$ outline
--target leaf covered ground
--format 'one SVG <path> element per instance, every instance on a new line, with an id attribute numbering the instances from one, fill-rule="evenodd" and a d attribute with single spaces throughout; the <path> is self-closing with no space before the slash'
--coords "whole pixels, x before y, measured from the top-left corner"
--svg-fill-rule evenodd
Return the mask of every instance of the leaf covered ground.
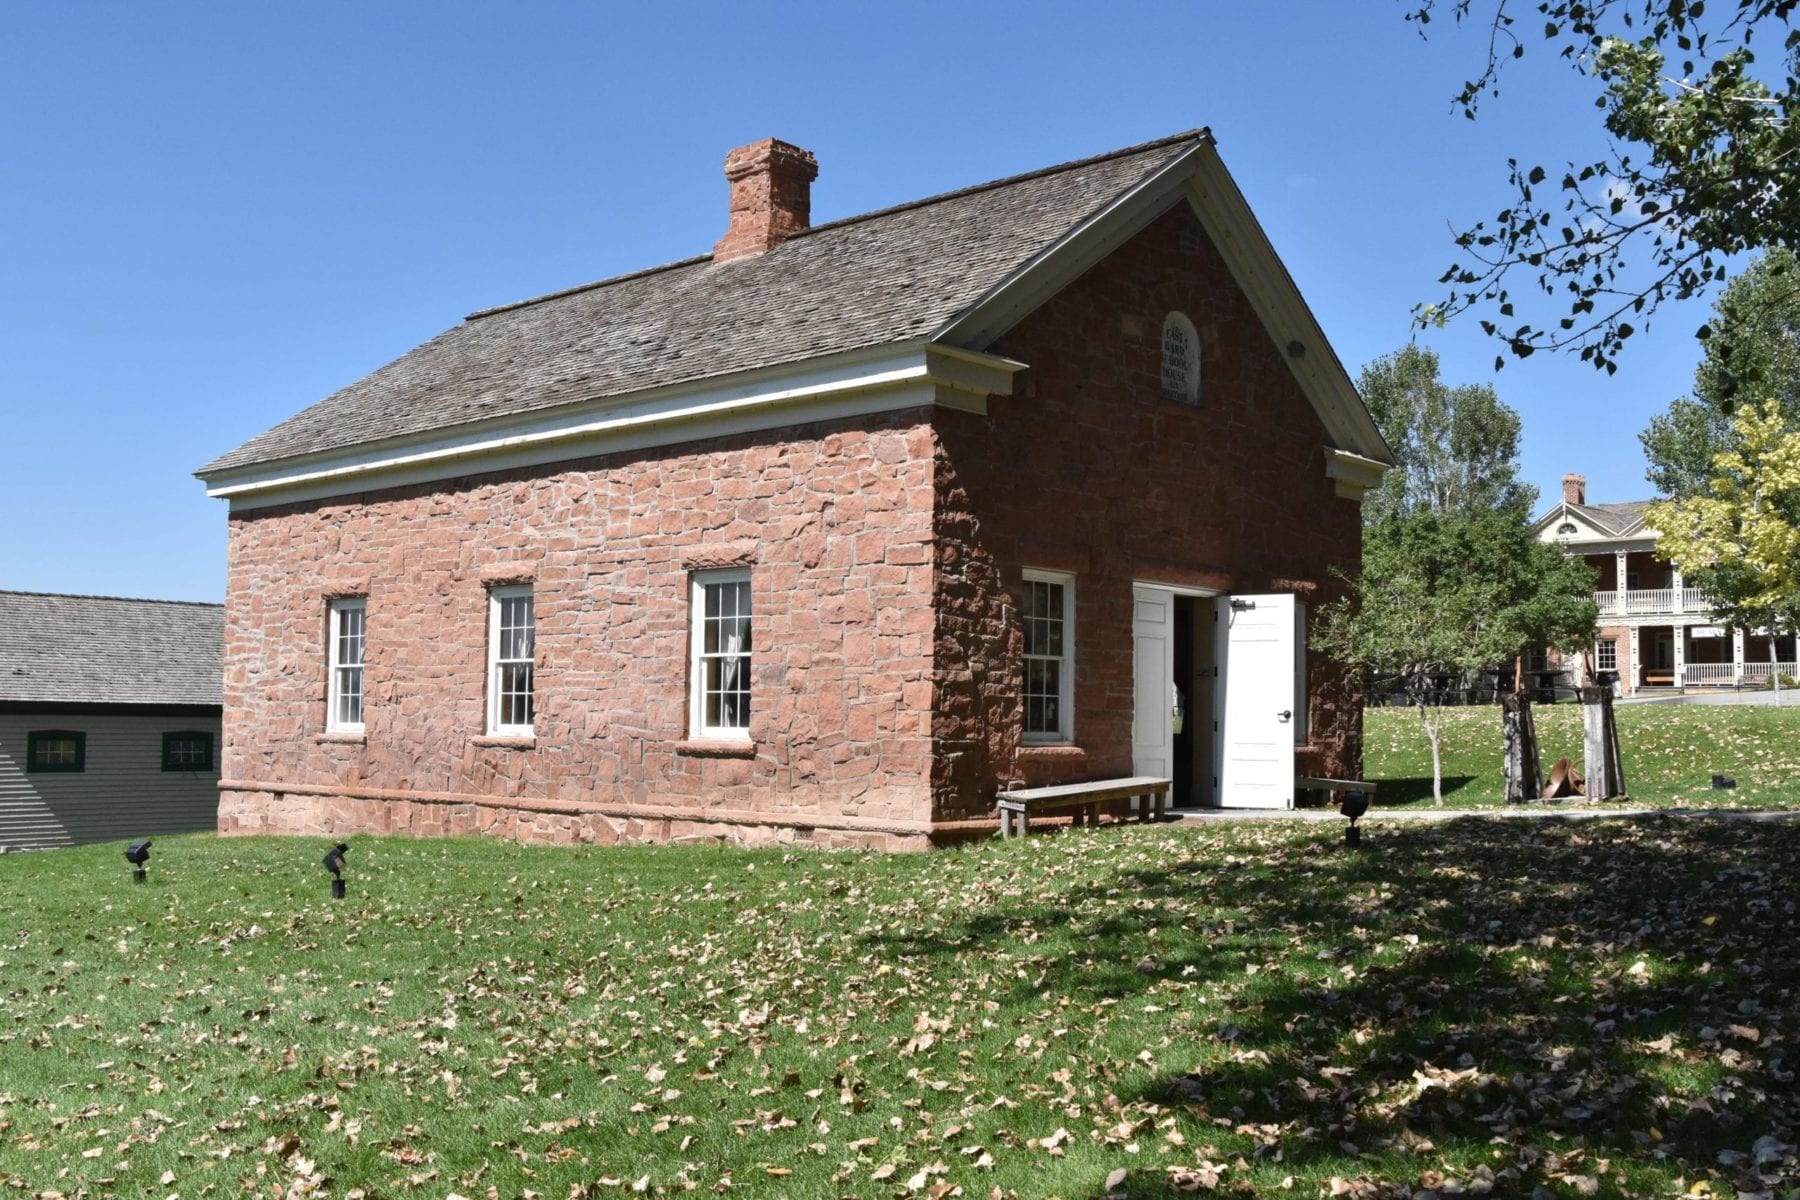
<path id="1" fill-rule="evenodd" d="M 1335 825 L 1112 827 L 912 857 L 680 848 L 551 849 L 480 840 L 353 839 L 349 899 L 333 903 L 310 840 L 159 838 L 149 886 L 132 886 L 116 845 L 0 858 L 0 1196 L 573 1197 L 701 1193 L 809 1197 L 1140 1197 L 1222 1192 L 1292 1195 L 1718 1195 L 1794 1188 L 1799 1117 L 1793 1072 L 1800 945 L 1792 879 L 1800 827 L 1781 820 L 1383 825 L 1374 817 L 1361 852 L 1345 851 Z"/>
<path id="2" fill-rule="evenodd" d="M 1620 705 L 1615 710 L 1631 803 L 1702 808 L 1741 807 L 1800 808 L 1800 694 L 1783 708 L 1721 705 Z M 1416 710 L 1382 707 L 1365 710 L 1365 777 L 1378 782 L 1377 802 L 1380 807 L 1432 807 L 1431 756 Z M 1445 709 L 1443 727 L 1444 805 L 1453 809 L 1503 805 L 1500 710 L 1493 705 Z M 1573 703 L 1533 706 L 1544 768 L 1566 755 L 1580 771 L 1583 755 L 1580 705 Z M 1737 788 L 1714 791 L 1710 782 L 1715 773 L 1734 778 Z"/>

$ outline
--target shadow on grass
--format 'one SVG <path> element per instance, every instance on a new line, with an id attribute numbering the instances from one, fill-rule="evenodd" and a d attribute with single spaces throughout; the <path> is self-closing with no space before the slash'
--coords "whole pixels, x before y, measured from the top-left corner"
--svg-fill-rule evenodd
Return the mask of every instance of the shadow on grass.
<path id="1" fill-rule="evenodd" d="M 1209 996 L 1201 1033 L 1157 1055 L 1159 1067 L 1115 1089 L 1122 1104 L 1151 1103 L 1253 1138 L 1256 1158 L 1339 1174 L 1371 1169 L 1393 1180 L 1458 1162 L 1504 1172 L 1508 1195 L 1591 1171 L 1571 1151 L 1669 1177 L 1719 1175 L 1720 1151 L 1748 1153 L 1759 1136 L 1800 1126 L 1800 1107 L 1780 1045 L 1800 994 L 1800 943 L 1792 900 L 1774 883 L 1800 852 L 1800 832 L 1781 825 L 1555 823 L 1528 829 L 1481 820 L 1383 831 L 1356 853 L 1317 835 L 1293 835 L 1284 847 L 1119 873 L 1007 911 L 978 912 L 928 935 L 868 937 L 887 954 L 926 956 L 1000 950 L 1022 930 L 1080 929 L 1071 953 L 1049 955 L 1047 973 L 999 998 L 1002 1014 L 1022 1021 L 1050 995 L 1078 1004 L 1136 1001 L 1170 985 Z M 1748 1157 L 1722 1172 L 1741 1191 L 1764 1186 Z M 1199 901 L 1212 917 L 1170 924 L 1171 901 Z M 1147 1176 L 1123 1194 L 1164 1195 Z M 1796 1171 L 1792 1153 L 1763 1172 Z M 1163 1065 L 1184 1051 L 1192 1056 L 1181 1070 Z M 1145 945 L 1156 948 L 1153 960 L 1129 962 Z"/>
<path id="2" fill-rule="evenodd" d="M 1377 808 L 1400 808 L 1434 804 L 1433 780 L 1429 775 L 1423 777 L 1377 780 Z M 1442 790 L 1446 800 L 1475 781 L 1475 775 L 1445 775 L 1442 780 Z"/>

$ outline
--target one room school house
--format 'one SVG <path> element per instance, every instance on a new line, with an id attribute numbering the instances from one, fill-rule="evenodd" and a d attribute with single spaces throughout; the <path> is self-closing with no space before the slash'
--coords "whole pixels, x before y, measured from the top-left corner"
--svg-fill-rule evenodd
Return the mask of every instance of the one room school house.
<path id="1" fill-rule="evenodd" d="M 1150 774 L 1174 779 L 1176 805 L 1291 805 L 1296 775 L 1354 776 L 1361 764 L 1355 681 L 1304 652 L 1305 612 L 1360 563 L 1360 497 L 1392 459 L 1357 393 L 1219 159 L 1210 133 L 1198 131 L 844 220 L 810 226 L 811 153 L 770 139 L 731 152 L 729 227 L 709 255 L 484 311 L 199 470 L 211 494 L 230 500 L 221 831 L 480 833 L 544 841 L 729 839 L 918 848 L 995 829 L 995 792 L 1008 786 Z"/>

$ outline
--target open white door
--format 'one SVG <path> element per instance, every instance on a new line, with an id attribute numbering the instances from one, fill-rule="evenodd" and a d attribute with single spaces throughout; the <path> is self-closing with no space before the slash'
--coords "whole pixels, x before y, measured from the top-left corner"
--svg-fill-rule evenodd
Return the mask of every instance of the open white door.
<path id="1" fill-rule="evenodd" d="M 1173 779 L 1174 745 L 1172 722 L 1174 672 L 1175 594 L 1164 590 L 1134 586 L 1133 591 L 1133 725 L 1132 746 L 1134 775 Z"/>
<path id="2" fill-rule="evenodd" d="M 1294 596 L 1287 594 L 1226 596 L 1215 599 L 1218 693 L 1215 710 L 1219 727 L 1214 746 L 1219 802 L 1224 807 L 1272 809 L 1294 807 L 1294 724 L 1302 698 L 1295 698 L 1296 661 Z"/>

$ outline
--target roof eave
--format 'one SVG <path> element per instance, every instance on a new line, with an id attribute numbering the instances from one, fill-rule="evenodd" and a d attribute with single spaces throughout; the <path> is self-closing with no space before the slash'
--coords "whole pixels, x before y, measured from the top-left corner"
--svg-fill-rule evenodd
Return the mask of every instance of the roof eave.
<path id="1" fill-rule="evenodd" d="M 1272 339 L 1285 350 L 1287 365 L 1325 427 L 1332 449 L 1385 469 L 1397 462 L 1317 321 L 1220 158 L 1210 130 L 1200 130 L 1192 147 L 1171 158 L 1020 267 L 971 306 L 933 333 L 932 340 L 983 350 L 1068 284 L 1185 197 L 1217 246 Z"/>
<path id="2" fill-rule="evenodd" d="M 912 340 L 661 387 L 426 433 L 223 469 L 196 472 L 213 497 L 229 499 L 234 510 L 349 494 L 378 488 L 551 463 L 834 418 L 934 405 L 985 413 L 988 395 L 1011 395 L 1013 376 L 1026 366 L 998 356 Z"/>

